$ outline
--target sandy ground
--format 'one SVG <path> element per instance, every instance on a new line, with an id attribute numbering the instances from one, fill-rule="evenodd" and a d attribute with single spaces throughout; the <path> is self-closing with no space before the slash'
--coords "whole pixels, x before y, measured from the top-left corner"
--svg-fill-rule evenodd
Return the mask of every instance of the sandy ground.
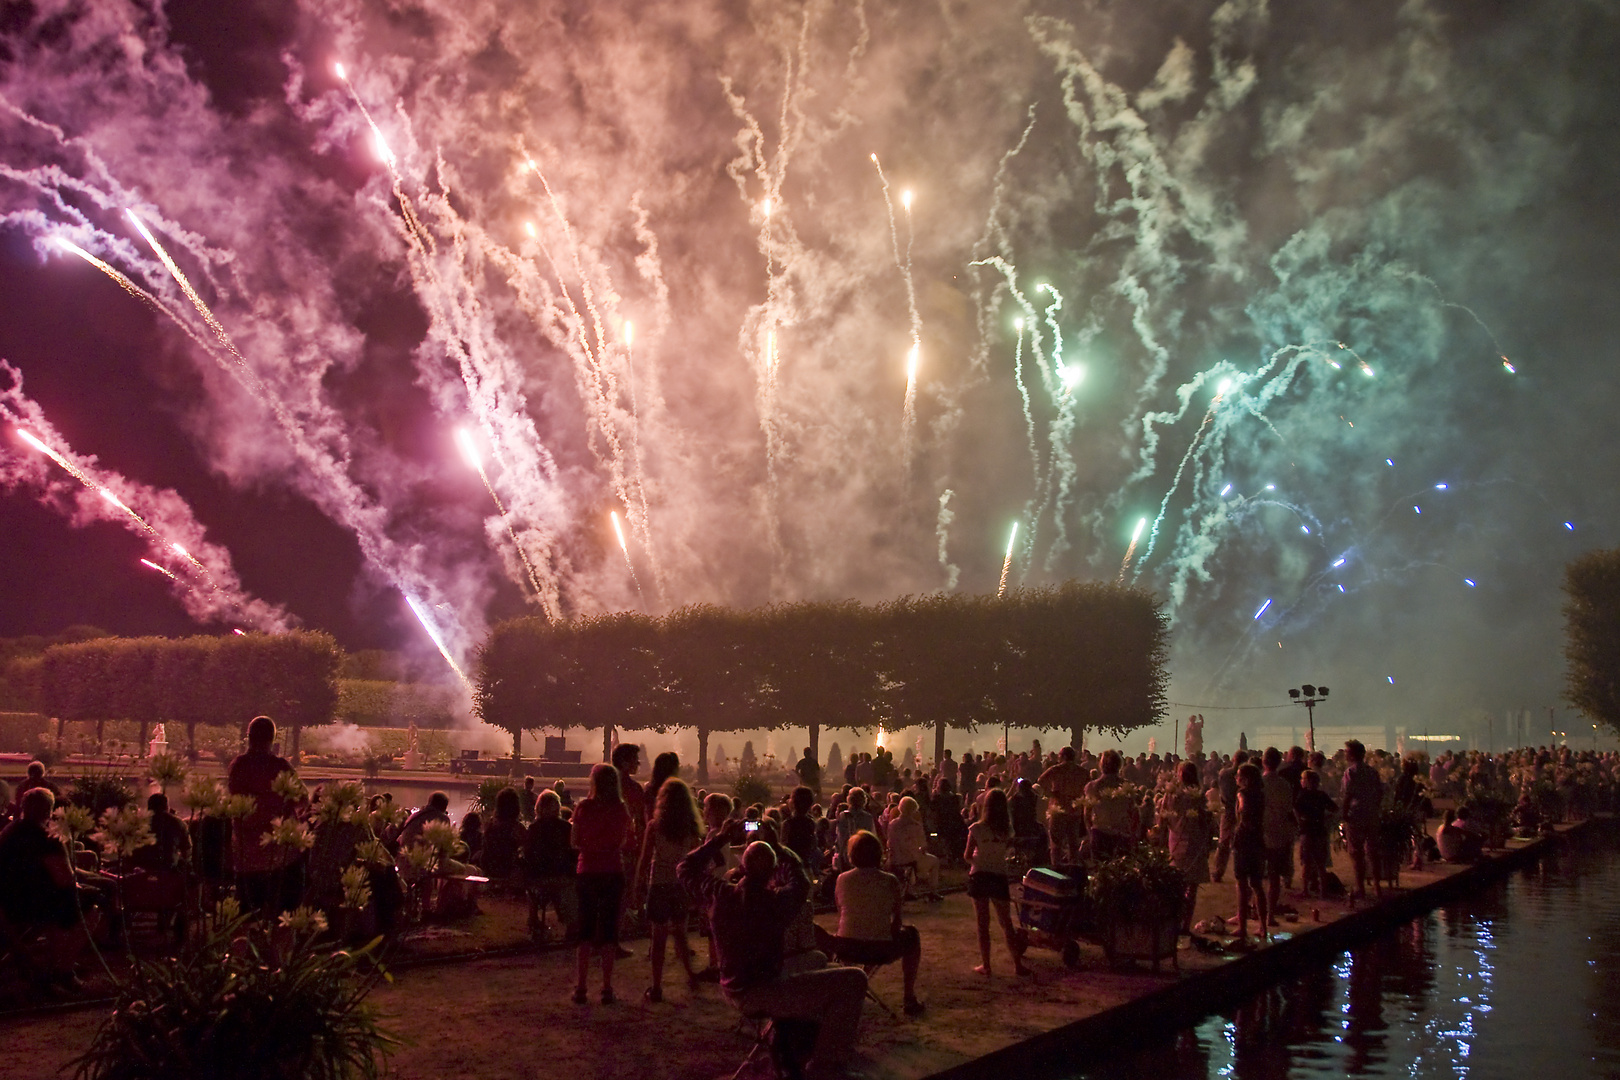
<path id="1" fill-rule="evenodd" d="M 640 995 L 649 982 L 648 943 L 630 942 L 636 956 L 619 963 L 614 982 L 620 1003 L 606 1007 L 594 1002 L 598 976 L 592 974 L 592 1005 L 571 1005 L 573 953 L 557 950 L 506 958 L 449 963 L 405 970 L 372 997 L 407 1043 L 389 1059 L 393 1075 L 410 1080 L 462 1075 L 487 1080 L 536 1080 L 540 1077 L 728 1078 L 749 1050 L 751 1035 L 712 984 L 691 992 L 682 977 L 666 978 L 664 1003 L 647 1006 Z M 1229 960 L 1186 946 L 1179 951 L 1179 972 L 1167 964 L 1157 975 L 1144 966 L 1109 967 L 1098 948 L 1083 942 L 1081 967 L 1067 970 L 1056 951 L 1034 947 L 1026 957 L 1035 977 L 1017 978 L 993 923 L 993 977 L 987 980 L 971 971 L 978 961 L 972 902 L 958 893 L 936 904 L 907 903 L 907 916 L 921 931 L 925 950 L 918 992 L 928 1008 L 921 1018 L 895 1018 L 869 1002 L 861 1020 L 856 1071 L 875 1080 L 918 1078 L 1113 1006 Z M 18 1078 L 55 1076 L 87 1044 L 102 1016 L 97 1011 L 0 1021 L 0 1073 Z M 1301 911 L 1297 922 L 1284 920 L 1277 933 L 1308 933 L 1315 926 L 1313 906 L 1325 924 L 1344 915 L 1345 906 L 1284 896 Z M 1201 888 L 1197 919 L 1235 911 L 1235 888 L 1229 883 Z M 898 963 L 874 977 L 873 992 L 898 1012 L 902 996 Z M 488 926 L 507 927 L 522 917 L 516 902 L 488 897 Z M 1459 869 L 1444 866 L 1402 874 L 1402 887 L 1421 886 Z M 439 939 L 440 945 L 466 939 L 454 932 Z M 700 958 L 706 943 L 693 939 Z"/>

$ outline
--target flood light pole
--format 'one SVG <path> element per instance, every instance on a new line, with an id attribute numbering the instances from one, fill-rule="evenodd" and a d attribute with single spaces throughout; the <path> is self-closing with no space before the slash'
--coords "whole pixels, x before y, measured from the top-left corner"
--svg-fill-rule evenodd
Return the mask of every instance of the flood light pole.
<path id="1" fill-rule="evenodd" d="M 1287 693 L 1294 703 L 1302 705 L 1307 708 L 1309 729 L 1308 746 L 1313 753 L 1316 749 L 1314 734 L 1314 706 L 1328 697 L 1329 687 L 1304 684 L 1297 688 L 1290 688 Z"/>

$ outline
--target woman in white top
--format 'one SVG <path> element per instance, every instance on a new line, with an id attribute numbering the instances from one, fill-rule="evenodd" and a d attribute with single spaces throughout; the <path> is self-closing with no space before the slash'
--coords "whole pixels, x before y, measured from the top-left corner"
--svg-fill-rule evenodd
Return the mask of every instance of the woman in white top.
<path id="1" fill-rule="evenodd" d="M 1007 858 L 1012 844 L 1013 836 L 1006 792 L 999 788 L 992 788 L 984 798 L 979 819 L 969 827 L 964 857 L 969 866 L 968 893 L 975 904 L 979 944 L 982 962 L 974 971 L 987 977 L 991 974 L 990 954 L 989 911 L 993 904 L 1018 976 L 1033 974 L 1022 962 L 1022 952 L 1011 922 Z"/>
<path id="2" fill-rule="evenodd" d="M 917 801 L 911 795 L 900 799 L 898 815 L 889 826 L 889 859 L 891 870 L 899 874 L 907 865 L 914 868 L 917 880 L 923 884 L 931 899 L 938 898 L 940 866 L 940 859 L 927 850 L 926 830 Z"/>
<path id="3" fill-rule="evenodd" d="M 915 987 L 921 952 L 920 936 L 915 926 L 902 925 L 903 886 L 895 876 L 880 869 L 883 853 L 882 842 L 871 832 L 859 831 L 851 838 L 845 854 L 852 867 L 837 878 L 835 892 L 839 916 L 837 934 L 830 943 L 834 955 L 842 962 L 870 966 L 902 961 L 905 1014 L 916 1015 L 923 1011 L 923 1004 L 916 998 Z"/>

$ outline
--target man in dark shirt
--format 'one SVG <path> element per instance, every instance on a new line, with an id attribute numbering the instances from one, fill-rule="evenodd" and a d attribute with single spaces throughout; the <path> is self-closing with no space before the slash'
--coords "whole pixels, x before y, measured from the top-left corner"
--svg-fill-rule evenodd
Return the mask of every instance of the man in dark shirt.
<path id="1" fill-rule="evenodd" d="M 814 757 L 810 747 L 805 747 L 803 756 L 795 766 L 795 771 L 802 785 L 810 790 L 819 798 L 821 788 L 822 772 L 821 767 Z"/>
<path id="2" fill-rule="evenodd" d="M 817 824 L 809 815 L 814 803 L 814 794 L 808 786 L 802 785 L 794 789 L 790 797 L 791 813 L 782 823 L 782 843 L 792 849 L 806 867 L 819 868 L 820 850 L 817 840 Z"/>
<path id="3" fill-rule="evenodd" d="M 714 877 L 709 870 L 721 856 L 725 835 L 717 830 L 703 845 L 688 854 L 678 866 L 679 881 L 708 914 L 725 996 L 744 1013 L 782 1019 L 813 1021 L 819 1025 L 810 1062 L 814 1076 L 839 1076 L 854 1042 L 867 985 L 864 973 L 855 967 L 828 967 L 795 973 L 784 972 L 784 936 L 806 903 L 810 883 L 797 856 L 784 846 L 779 853 L 766 843 L 752 842 L 742 854 L 742 878 L 734 883 Z"/>
<path id="4" fill-rule="evenodd" d="M 0 831 L 0 908 L 15 934 L 37 931 L 44 939 L 45 955 L 40 959 L 49 982 L 73 985 L 72 966 L 99 922 L 99 913 L 87 909 L 82 920 L 75 896 L 75 878 L 62 842 L 48 834 L 47 827 L 55 801 L 48 787 L 31 788 L 21 799 L 21 817 Z"/>
<path id="5" fill-rule="evenodd" d="M 1248 761 L 1247 749 L 1240 749 L 1218 773 L 1217 787 L 1221 805 L 1221 816 L 1219 826 L 1219 836 L 1212 878 L 1213 882 L 1221 883 L 1231 855 L 1235 835 L 1237 803 L 1237 769 Z"/>

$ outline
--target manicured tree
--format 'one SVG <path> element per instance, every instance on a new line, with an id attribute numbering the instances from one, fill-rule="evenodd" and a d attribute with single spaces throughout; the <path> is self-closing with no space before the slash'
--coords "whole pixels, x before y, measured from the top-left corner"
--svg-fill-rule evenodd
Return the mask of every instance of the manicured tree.
<path id="1" fill-rule="evenodd" d="M 763 683 L 761 701 L 771 722 L 760 726 L 806 728 L 812 757 L 819 761 L 819 733 L 822 725 L 859 730 L 877 723 L 880 692 L 879 674 L 874 664 L 873 632 L 877 623 L 871 610 L 852 600 L 828 603 L 802 603 L 778 605 L 763 612 L 762 633 L 757 643 Z"/>
<path id="2" fill-rule="evenodd" d="M 1059 586 L 1019 591 L 1006 597 L 1000 619 L 1008 671 L 995 685 L 996 708 L 1012 725 L 1069 731 L 1072 746 L 1080 748 L 1087 728 L 1106 730 L 1116 735 L 1160 722 L 1166 707 L 1168 628 L 1154 596 L 1142 590 L 1098 583 L 1069 582 Z"/>
<path id="3" fill-rule="evenodd" d="M 600 727 L 603 734 L 603 761 L 611 760 L 613 730 L 654 728 L 662 732 L 671 724 L 667 712 L 655 708 L 653 702 L 661 681 L 658 664 L 659 628 L 648 616 L 634 612 L 620 612 L 582 619 L 575 624 L 576 686 L 573 691 L 574 711 L 562 726 Z"/>
<path id="4" fill-rule="evenodd" d="M 943 758 L 946 727 L 974 730 L 978 723 L 996 719 L 989 694 L 1002 648 L 990 610 L 993 598 L 952 594 L 900 598 L 878 607 L 875 620 L 875 653 L 884 683 L 884 698 L 893 726 L 930 725 L 935 728 L 935 761 Z"/>
<path id="5" fill-rule="evenodd" d="M 292 730 L 291 753 L 297 756 L 302 726 L 329 723 L 335 714 L 338 694 L 336 678 L 342 655 L 334 639 L 323 632 L 297 631 L 273 635 L 256 633 L 219 639 L 215 671 L 225 682 L 227 693 L 223 696 L 229 712 L 244 725 L 255 715 L 266 714 Z"/>
<path id="6" fill-rule="evenodd" d="M 103 739 L 105 720 L 112 716 L 117 704 L 114 685 L 111 678 L 113 648 L 117 639 L 101 638 L 93 640 L 53 646 L 43 654 L 41 674 L 41 698 L 47 713 L 65 721 L 94 719 L 97 725 L 96 736 L 98 748 Z"/>
<path id="7" fill-rule="evenodd" d="M 756 710 L 763 690 L 760 678 L 759 642 L 762 619 L 758 613 L 748 613 L 706 605 L 689 605 L 670 614 L 660 621 L 656 650 L 660 681 L 653 703 L 658 722 L 667 727 L 694 727 L 698 735 L 698 781 L 708 782 L 708 737 L 711 732 L 746 729 L 759 722 Z"/>
<path id="8" fill-rule="evenodd" d="M 154 666 L 158 655 L 169 642 L 163 638 L 144 637 L 132 639 L 115 639 L 109 657 L 110 667 L 108 673 L 112 691 L 111 715 L 139 723 L 137 756 L 146 748 L 149 726 L 158 719 L 157 700 L 154 691 Z"/>
<path id="9" fill-rule="evenodd" d="M 513 740 L 513 767 L 515 771 L 521 759 L 521 732 L 553 724 L 565 727 L 569 717 L 579 714 L 578 689 L 581 682 L 574 643 L 577 632 L 574 624 L 552 624 L 533 616 L 498 623 L 480 648 L 474 666 L 474 711 L 483 721 L 511 733 Z"/>
<path id="10" fill-rule="evenodd" d="M 152 672 L 156 712 L 166 721 L 183 724 L 187 733 L 188 748 L 194 751 L 196 725 L 214 720 L 223 713 L 221 697 L 222 681 L 215 673 L 215 659 L 220 638 L 207 636 L 194 636 L 168 642 L 155 658 Z"/>
<path id="11" fill-rule="evenodd" d="M 1590 719 L 1620 733 L 1620 549 L 1590 551 L 1567 564 L 1563 588 L 1565 595 L 1566 641 L 1565 699 Z"/>

